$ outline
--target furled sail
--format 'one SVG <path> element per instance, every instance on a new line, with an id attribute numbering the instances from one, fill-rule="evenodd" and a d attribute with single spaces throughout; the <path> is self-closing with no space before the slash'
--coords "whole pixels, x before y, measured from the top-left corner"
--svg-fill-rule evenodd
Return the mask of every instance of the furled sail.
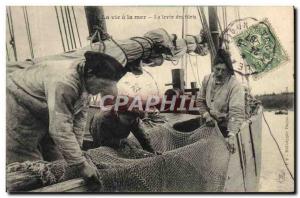
<path id="1" fill-rule="evenodd" d="M 86 51 L 98 51 L 101 53 L 107 54 L 116 60 L 129 72 L 136 74 L 142 74 L 141 65 L 152 66 L 161 66 L 164 60 L 172 61 L 180 59 L 185 53 L 194 53 L 203 56 L 208 54 L 207 44 L 203 35 L 194 35 L 196 36 L 188 35 L 182 39 L 177 39 L 176 34 L 170 34 L 162 28 L 157 29 L 146 32 L 142 37 L 134 37 L 124 40 L 115 40 L 109 35 L 106 40 L 94 43 L 91 42 L 91 44 L 80 49 L 71 51 L 61 54 L 33 59 L 31 64 L 17 63 L 9 63 L 8 73 L 12 71 L 16 68 L 23 68 L 35 63 L 42 61 L 56 59 L 56 60 L 70 58 L 83 58 Z M 97 35 L 96 31 L 95 35 Z"/>

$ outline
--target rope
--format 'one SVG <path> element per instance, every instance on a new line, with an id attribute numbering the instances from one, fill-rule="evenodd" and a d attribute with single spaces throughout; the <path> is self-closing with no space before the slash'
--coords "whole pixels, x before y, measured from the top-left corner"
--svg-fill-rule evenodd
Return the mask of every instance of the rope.
<path id="1" fill-rule="evenodd" d="M 154 41 L 151 39 L 147 37 L 135 36 L 130 38 L 131 39 L 141 39 L 147 41 L 149 43 L 151 50 L 151 52 L 154 45 Z M 147 57 L 150 58 L 150 56 Z"/>
<path id="2" fill-rule="evenodd" d="M 202 8 L 200 8 L 201 13 L 202 11 L 203 20 L 207 30 L 208 34 L 208 36 L 210 43 L 213 56 L 213 59 L 216 55 L 216 51 L 214 43 L 212 37 L 211 32 L 209 28 L 209 24 L 208 26 L 207 21 L 204 13 L 204 9 Z"/>
<path id="3" fill-rule="evenodd" d="M 189 20 L 185 19 L 185 15 L 183 16 L 185 20 L 185 24 L 183 24 L 185 27 L 183 38 L 185 42 L 185 43 L 187 47 L 187 42 L 184 38 L 187 31 L 188 33 L 188 21 Z M 185 66 L 186 72 L 187 71 L 187 66 L 188 68 L 187 63 L 187 54 L 185 54 L 184 57 L 185 57 L 184 62 Z M 187 72 L 186 73 L 185 71 L 185 81 L 187 84 Z M 188 13 L 188 7 L 186 7 L 185 12 L 187 15 Z"/>
<path id="4" fill-rule="evenodd" d="M 104 41 L 103 42 L 101 38 L 101 35 L 99 31 L 97 33 L 99 42 L 100 42 L 102 41 L 103 46 L 103 53 L 107 52 L 106 51 L 106 45 Z M 99 52 L 101 49 L 100 47 L 101 47 L 99 44 Z M 123 49 L 122 51 L 124 52 Z"/>
<path id="5" fill-rule="evenodd" d="M 144 47 L 140 41 L 136 40 L 137 39 L 133 37 L 129 39 L 132 40 L 136 42 L 141 46 L 142 50 L 142 54 L 140 59 L 142 59 L 144 55 L 145 49 L 144 51 Z"/>
<path id="6" fill-rule="evenodd" d="M 65 7 L 67 8 L 67 12 L 70 24 L 71 30 L 71 36 L 70 34 L 71 40 L 73 38 L 74 47 L 77 48 L 76 41 L 73 28 L 73 25 L 70 14 L 69 6 Z"/>
<path id="7" fill-rule="evenodd" d="M 63 25 L 66 39 L 68 50 L 69 52 L 70 48 L 68 38 L 66 27 L 65 23 L 65 19 L 64 19 L 62 6 L 60 6 L 60 10 L 61 12 Z"/>
<path id="8" fill-rule="evenodd" d="M 185 17 L 185 8 L 183 5 L 182 10 L 182 17 L 183 15 L 182 22 L 182 39 L 184 39 L 185 35 L 185 25 L 186 23 L 184 15 Z M 185 54 L 181 59 L 182 61 L 182 65 L 181 67 L 186 71 L 187 71 L 187 67 L 186 56 Z M 187 72 L 185 72 L 184 77 L 186 83 L 187 81 Z"/>
<path id="9" fill-rule="evenodd" d="M 218 14 L 217 18 L 217 22 L 220 30 L 221 32 L 220 40 L 219 47 L 220 48 L 222 48 L 224 42 L 225 47 L 226 49 L 226 43 L 224 41 L 224 37 L 222 33 L 225 28 L 224 18 L 223 7 L 222 10 L 223 24 L 223 28 L 219 19 L 219 13 L 216 14 Z"/>
<path id="10" fill-rule="evenodd" d="M 219 27 L 221 32 L 223 31 L 223 29 L 220 22 L 219 17 L 220 16 L 215 17 L 217 18 L 217 23 Z M 217 11 L 217 15 L 220 15 L 218 13 Z"/>
<path id="11" fill-rule="evenodd" d="M 104 48 L 103 50 L 103 54 L 106 50 L 106 47 L 104 41 L 102 40 L 100 32 L 104 35 L 105 33 L 105 38 L 108 39 L 109 39 L 116 45 L 120 48 L 124 55 L 126 60 L 126 64 L 128 63 L 128 59 L 129 60 L 127 55 L 125 51 L 108 33 L 104 32 L 105 31 L 101 28 L 103 27 L 98 26 L 95 32 L 92 36 L 90 40 L 90 44 L 92 49 L 92 43 L 95 37 L 98 36 L 98 41 L 101 42 L 102 42 Z M 101 51 L 101 47 L 99 44 L 99 51 Z"/>
<path id="12" fill-rule="evenodd" d="M 235 10 L 236 12 L 237 17 L 239 21 L 239 25 L 241 29 L 241 23 L 240 10 L 238 6 Z M 249 76 L 249 75 L 243 75 L 242 80 L 244 80 L 244 77 L 247 83 L 248 88 L 250 87 Z M 249 73 L 248 72 L 247 67 L 245 63 L 245 62 L 243 63 L 244 67 L 244 70 L 245 74 Z M 244 58 L 243 60 L 244 61 Z"/>
<path id="13" fill-rule="evenodd" d="M 201 8 L 198 7 L 198 11 L 200 15 L 200 20 L 201 18 L 202 25 L 206 33 L 206 35 L 208 39 L 208 43 L 210 46 L 211 51 L 213 58 L 215 57 L 216 53 L 216 52 L 212 38 L 211 33 L 209 29 L 205 15 L 204 10 L 201 6 Z"/>
<path id="14" fill-rule="evenodd" d="M 225 11 L 226 7 L 222 7 L 222 12 L 223 26 L 224 30 L 226 27 L 226 23 L 225 19 L 226 21 Z"/>
<path id="15" fill-rule="evenodd" d="M 196 75 L 194 71 L 193 65 L 191 59 L 192 58 L 188 55 L 189 62 L 191 67 L 192 71 L 195 81 L 197 81 L 198 84 L 200 84 L 199 80 L 198 82 L 199 78 L 196 78 Z"/>
<path id="16" fill-rule="evenodd" d="M 67 11 L 67 7 L 64 7 L 65 14 L 67 25 L 69 36 L 72 50 L 73 48 L 74 50 L 73 40 L 72 42 L 71 32 L 70 23 L 68 17 Z"/>
<path id="17" fill-rule="evenodd" d="M 14 54 L 15 60 L 18 61 L 16 46 L 16 44 L 14 34 L 13 20 L 12 18 L 11 9 L 9 6 L 7 9 L 7 14 L 8 26 L 11 38 L 10 42 L 8 43 L 12 46 Z"/>
<path id="18" fill-rule="evenodd" d="M 158 97 L 160 94 L 160 93 L 158 85 L 155 79 L 151 73 L 149 72 L 144 68 L 142 68 L 143 70 L 144 71 L 152 78 L 155 83 L 157 91 Z"/>
<path id="19" fill-rule="evenodd" d="M 58 13 L 57 6 L 54 6 L 56 14 L 58 24 L 60 35 L 63 48 L 64 52 L 66 51 L 64 42 L 61 28 L 59 17 Z"/>
<path id="20" fill-rule="evenodd" d="M 109 34 L 106 32 L 104 30 L 101 26 L 95 26 L 97 27 L 93 27 L 95 28 L 95 32 L 94 33 L 91 37 L 90 40 L 90 45 L 92 49 L 92 46 L 93 42 L 97 35 L 96 43 L 98 40 L 99 44 L 99 52 L 105 53 L 106 49 L 106 45 L 104 41 L 108 39 L 110 39 L 114 41 L 112 42 L 115 42 L 116 43 Z M 118 48 L 119 46 L 120 48 L 125 55 L 126 57 L 126 55 L 123 49 L 117 44 Z M 103 49 L 104 50 L 101 50 L 101 46 L 100 43 L 102 43 Z M 102 34 L 103 38 L 101 36 Z"/>
<path id="21" fill-rule="evenodd" d="M 241 28 L 240 18 L 238 8 L 236 7 L 234 7 L 234 13 L 235 17 L 239 23 L 239 28 Z M 245 75 L 241 75 L 242 79 L 242 83 L 244 83 L 245 77 Z M 244 71 L 245 73 L 246 75 L 246 71 Z"/>
<path id="22" fill-rule="evenodd" d="M 7 45 L 6 43 L 6 50 L 7 60 L 10 61 L 10 57 Z"/>
<path id="23" fill-rule="evenodd" d="M 111 37 L 110 38 L 121 50 L 124 54 L 126 60 L 126 64 L 127 64 L 129 60 L 127 55 L 124 49 Z"/>
<path id="24" fill-rule="evenodd" d="M 172 62 L 173 66 L 177 66 L 179 64 L 179 60 L 176 61 L 171 59 L 171 64 Z"/>
<path id="25" fill-rule="evenodd" d="M 183 15 L 182 13 L 183 18 L 182 19 L 182 37 L 183 39 L 185 34 L 184 30 L 185 32 L 184 28 L 185 20 L 184 21 L 185 9 L 183 5 L 182 10 Z"/>
<path id="26" fill-rule="evenodd" d="M 26 6 L 23 6 L 23 11 L 25 23 L 26 26 L 27 36 L 29 44 L 29 46 L 32 60 L 34 57 L 34 53 L 33 49 L 32 38 L 31 34 L 29 21 L 28 16 L 27 10 Z"/>
<path id="27" fill-rule="evenodd" d="M 199 88 L 201 85 L 200 76 L 199 75 L 198 62 L 198 56 L 196 56 L 196 67 L 198 80 L 199 84 L 198 83 Z"/>
<path id="28" fill-rule="evenodd" d="M 292 179 L 293 181 L 294 179 L 294 177 L 291 172 L 289 168 L 288 169 L 288 165 L 285 160 L 283 154 L 277 141 L 274 136 L 268 123 L 265 117 L 264 112 L 262 112 L 263 117 L 266 124 L 269 130 L 269 132 L 277 147 L 281 157 L 282 161 L 283 161 L 286 168 L 289 174 Z"/>
<path id="29" fill-rule="evenodd" d="M 142 39 L 148 42 L 150 46 L 151 50 L 150 48 L 150 53 L 147 58 L 148 60 L 150 58 L 152 54 L 152 50 L 154 46 L 154 42 L 151 38 L 145 37 L 131 37 L 134 39 Z"/>
<path id="30" fill-rule="evenodd" d="M 228 26 L 228 21 L 227 12 L 227 8 L 225 6 L 224 10 L 225 14 L 224 12 L 225 16 L 225 24 L 226 26 L 224 26 L 224 30 L 225 28 L 226 27 Z"/>
<path id="31" fill-rule="evenodd" d="M 241 27 L 241 20 L 240 16 L 239 7 L 237 7 L 234 9 L 237 20 L 238 19 L 240 27 L 239 25 L 240 29 Z"/>
<path id="32" fill-rule="evenodd" d="M 71 9 L 72 7 L 72 11 L 74 20 L 77 33 L 77 34 L 79 41 L 80 47 L 82 47 L 81 39 L 80 36 L 78 26 L 77 21 L 74 10 L 74 8 L 72 5 Z"/>
<path id="33" fill-rule="evenodd" d="M 216 54 L 216 50 L 214 46 L 211 34 L 209 29 L 208 26 L 204 12 L 203 8 L 201 7 L 202 8 L 197 7 L 197 9 L 200 19 L 203 28 L 206 33 L 206 34 L 208 41 L 209 46 L 210 46 L 212 58 L 214 58 Z"/>
<path id="34" fill-rule="evenodd" d="M 154 47 L 154 42 L 151 38 L 147 37 L 143 37 L 146 39 L 144 40 L 148 40 L 147 41 L 150 45 L 151 47 L 150 54 L 149 54 L 147 59 L 151 58 L 152 54 L 152 50 Z"/>
<path id="35" fill-rule="evenodd" d="M 219 44 L 219 48 L 223 48 L 222 47 L 223 42 L 225 44 L 225 48 L 227 49 L 227 45 L 224 41 L 224 37 L 222 37 L 225 35 L 221 34 L 222 35 L 221 38 L 220 36 L 221 40 Z M 223 27 L 222 29 L 221 23 L 218 16 L 215 18 L 217 18 L 217 22 L 221 32 L 223 32 Z M 225 25 L 224 28 L 225 30 Z"/>
<path id="36" fill-rule="evenodd" d="M 222 32 L 226 30 L 225 29 L 227 28 L 227 12 L 226 7 L 222 7 L 223 21 L 223 26 L 224 28 Z M 228 34 L 222 33 L 221 37 L 222 39 L 222 43 L 226 44 L 225 45 L 225 49 L 228 50 L 229 50 L 229 47 L 225 41 L 226 39 L 226 41 L 228 40 L 227 35 Z"/>

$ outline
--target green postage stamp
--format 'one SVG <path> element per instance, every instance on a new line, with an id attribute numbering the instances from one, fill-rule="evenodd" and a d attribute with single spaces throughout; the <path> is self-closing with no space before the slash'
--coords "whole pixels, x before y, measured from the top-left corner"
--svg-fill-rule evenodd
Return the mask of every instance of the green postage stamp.
<path id="1" fill-rule="evenodd" d="M 242 56 L 246 62 L 250 71 L 254 78 L 261 76 L 261 74 L 276 68 L 281 64 L 287 61 L 288 59 L 287 53 L 285 51 L 282 47 L 279 41 L 271 27 L 271 26 L 267 20 L 263 20 L 263 21 L 251 26 L 244 31 L 237 35 L 233 38 L 235 43 L 238 47 Z"/>

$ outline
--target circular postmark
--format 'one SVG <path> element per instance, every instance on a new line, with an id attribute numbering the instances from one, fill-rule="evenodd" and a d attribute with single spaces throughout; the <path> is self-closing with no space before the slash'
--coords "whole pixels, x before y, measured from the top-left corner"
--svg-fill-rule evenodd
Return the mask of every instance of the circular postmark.
<path id="1" fill-rule="evenodd" d="M 260 21 L 254 18 L 246 18 L 242 19 L 236 20 L 229 24 L 222 34 L 223 42 L 225 46 L 224 47 L 230 48 L 231 55 L 233 60 L 234 64 L 233 64 L 235 72 L 241 75 L 247 77 L 251 75 L 256 79 L 264 73 L 274 69 L 284 62 L 288 60 L 288 58 L 279 41 L 275 34 L 275 33 L 267 19 Z"/>

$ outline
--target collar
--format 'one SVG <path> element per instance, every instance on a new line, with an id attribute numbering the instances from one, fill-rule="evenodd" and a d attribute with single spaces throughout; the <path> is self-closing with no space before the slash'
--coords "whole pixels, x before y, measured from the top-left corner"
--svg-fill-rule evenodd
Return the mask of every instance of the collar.
<path id="1" fill-rule="evenodd" d="M 85 92 L 87 92 L 87 88 L 85 79 L 84 74 L 85 60 L 80 60 L 80 62 L 77 62 L 77 69 L 79 76 L 79 78 L 81 85 L 82 90 L 80 91 Z"/>

